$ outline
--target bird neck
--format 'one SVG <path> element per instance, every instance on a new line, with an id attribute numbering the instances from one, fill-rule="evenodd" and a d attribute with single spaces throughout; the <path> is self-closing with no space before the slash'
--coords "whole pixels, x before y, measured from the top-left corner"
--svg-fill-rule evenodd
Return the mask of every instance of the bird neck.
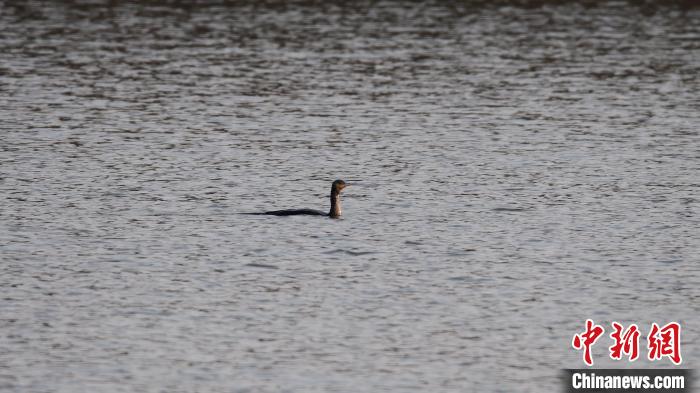
<path id="1" fill-rule="evenodd" d="M 330 197 L 331 206 L 330 210 L 329 215 L 332 218 L 336 218 L 340 217 L 342 213 L 341 208 L 340 193 L 332 189 Z"/>

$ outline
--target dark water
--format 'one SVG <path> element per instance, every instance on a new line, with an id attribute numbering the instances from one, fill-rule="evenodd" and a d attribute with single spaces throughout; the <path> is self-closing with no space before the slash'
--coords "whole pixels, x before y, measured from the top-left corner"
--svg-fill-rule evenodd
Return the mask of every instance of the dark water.
<path id="1" fill-rule="evenodd" d="M 700 134 L 700 8 L 604 3 L 413 3 L 176 5 L 154 2 L 144 6 L 122 2 L 0 2 L 0 390 L 28 392 L 255 392 L 556 391 L 560 368 L 582 366 L 581 354 L 570 348 L 572 335 L 581 331 L 587 317 L 609 328 L 610 320 L 639 324 L 645 335 L 651 322 L 679 321 L 683 327 L 683 366 L 698 367 L 700 308 Z M 343 198 L 344 218 L 244 216 L 236 213 L 276 208 L 327 208 L 329 183 L 337 177 L 352 181 Z M 607 359 L 608 340 L 593 348 L 596 366 L 630 367 Z M 644 359 L 633 367 L 650 367 Z M 652 366 L 671 366 L 667 359 Z"/>

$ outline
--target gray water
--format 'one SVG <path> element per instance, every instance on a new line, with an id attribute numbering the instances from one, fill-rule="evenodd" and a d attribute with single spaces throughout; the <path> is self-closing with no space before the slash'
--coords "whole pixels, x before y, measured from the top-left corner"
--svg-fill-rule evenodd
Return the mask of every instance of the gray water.
<path id="1" fill-rule="evenodd" d="M 540 392 L 559 390 L 559 369 L 583 366 L 582 354 L 570 347 L 588 317 L 610 330 L 610 321 L 638 324 L 645 338 L 651 323 L 681 322 L 683 367 L 695 368 L 700 360 L 700 134 L 700 9 L 677 6 L 633 6 L 625 2 L 544 4 L 414 3 L 173 5 L 93 1 L 0 2 L 0 390 L 16 392 Z M 343 218 L 249 216 L 238 213 L 287 208 L 328 209 L 328 191 L 334 178 L 350 182 L 343 195 Z M 672 367 L 671 361 L 611 361 L 607 336 L 593 348 L 596 367 Z"/>

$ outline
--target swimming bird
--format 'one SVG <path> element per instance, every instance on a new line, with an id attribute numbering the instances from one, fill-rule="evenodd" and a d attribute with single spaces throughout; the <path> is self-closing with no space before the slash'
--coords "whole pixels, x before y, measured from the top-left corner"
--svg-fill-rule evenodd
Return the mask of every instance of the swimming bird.
<path id="1" fill-rule="evenodd" d="M 284 216 L 299 215 L 310 215 L 327 216 L 331 218 L 339 218 L 342 214 L 340 197 L 341 191 L 348 185 L 342 180 L 336 180 L 332 183 L 330 195 L 330 211 L 327 213 L 317 210 L 311 209 L 296 209 L 280 210 L 257 213 L 249 213 L 247 214 L 268 215 Z"/>

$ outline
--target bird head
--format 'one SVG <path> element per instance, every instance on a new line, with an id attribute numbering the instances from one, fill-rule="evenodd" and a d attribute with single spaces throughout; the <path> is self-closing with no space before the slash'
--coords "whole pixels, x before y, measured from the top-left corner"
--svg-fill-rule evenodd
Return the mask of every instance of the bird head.
<path id="1" fill-rule="evenodd" d="M 332 191 L 339 193 L 347 186 L 345 182 L 342 180 L 335 180 L 332 185 Z"/>

